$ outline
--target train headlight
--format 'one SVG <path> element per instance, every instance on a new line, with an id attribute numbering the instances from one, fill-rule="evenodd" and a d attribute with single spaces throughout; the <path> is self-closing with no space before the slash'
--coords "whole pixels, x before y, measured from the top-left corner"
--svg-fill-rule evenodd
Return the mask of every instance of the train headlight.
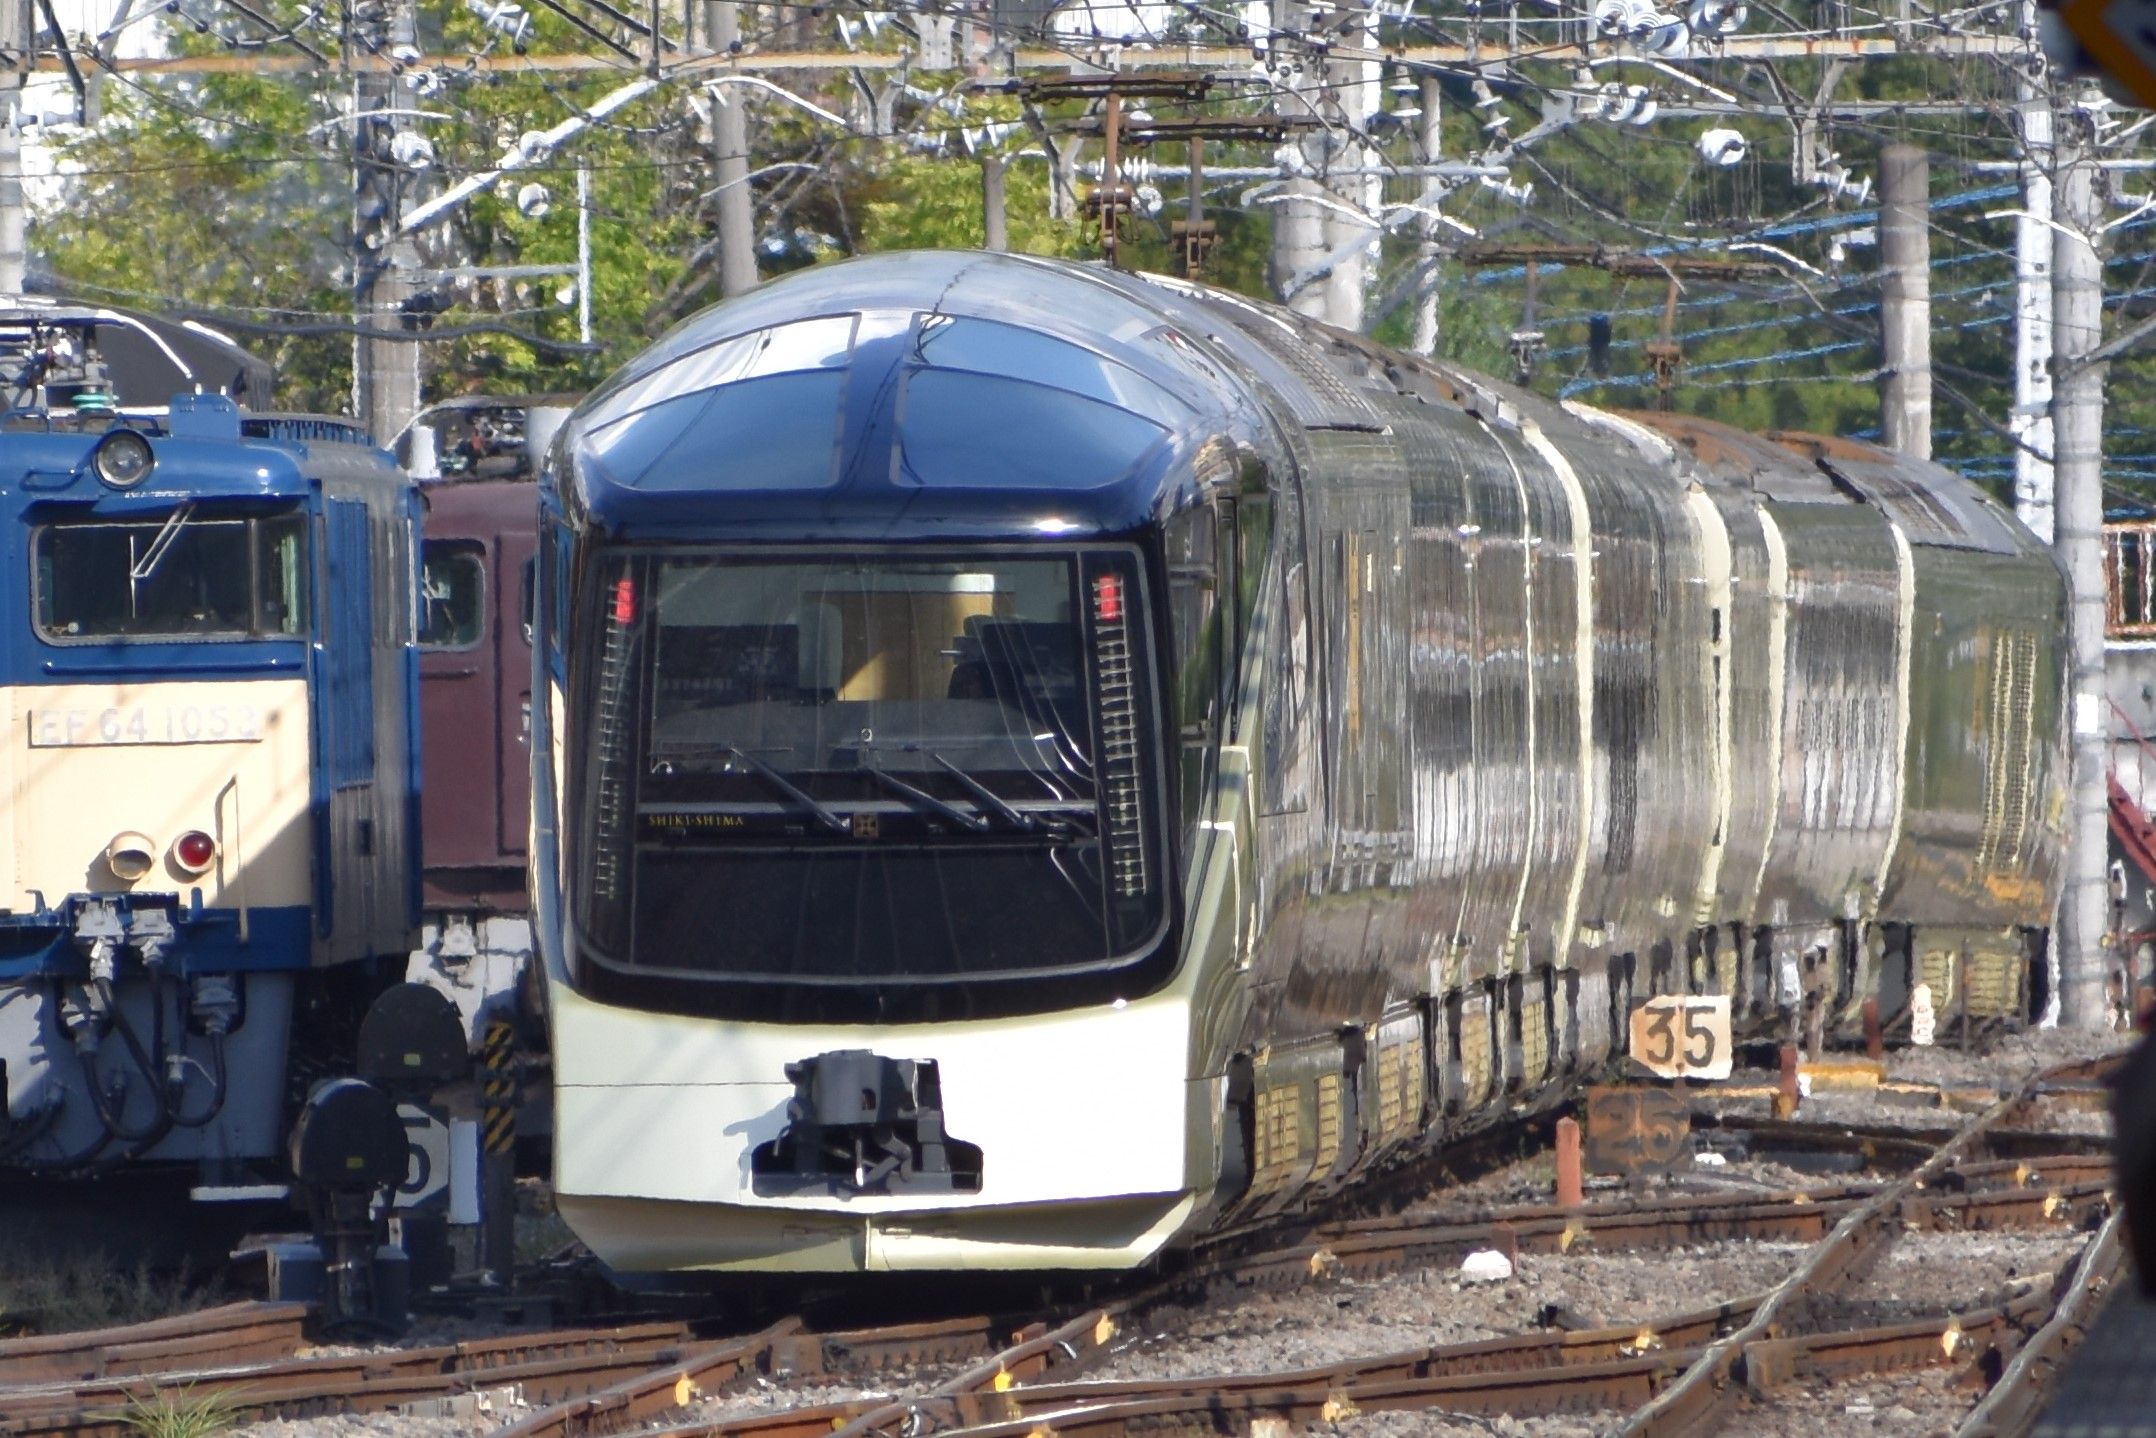
<path id="1" fill-rule="evenodd" d="M 109 842 L 105 851 L 105 860 L 110 871 L 122 881 L 131 883 L 142 878 L 151 872 L 155 862 L 154 842 L 146 836 L 136 831 L 122 831 Z"/>
<path id="2" fill-rule="evenodd" d="M 191 877 L 206 873 L 217 859 L 218 847 L 213 837 L 207 833 L 198 830 L 184 833 L 173 842 L 169 855 L 174 866 Z"/>
<path id="3" fill-rule="evenodd" d="M 119 429 L 110 432 L 97 446 L 92 455 L 92 465 L 100 481 L 114 489 L 132 489 L 147 479 L 155 465 L 155 455 L 147 439 L 135 430 Z"/>

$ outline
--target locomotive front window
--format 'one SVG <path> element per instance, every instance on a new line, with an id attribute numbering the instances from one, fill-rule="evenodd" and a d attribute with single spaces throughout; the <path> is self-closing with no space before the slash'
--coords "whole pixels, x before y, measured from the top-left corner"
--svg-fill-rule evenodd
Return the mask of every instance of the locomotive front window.
<path id="1" fill-rule="evenodd" d="M 34 538 L 35 618 L 40 636 L 55 642 L 83 641 L 278 638 L 303 635 L 307 631 L 309 577 L 305 520 L 297 513 L 237 515 L 209 510 L 198 503 L 145 521 L 70 520 L 43 525 Z"/>
<path id="2" fill-rule="evenodd" d="M 820 985 L 921 984 L 1115 967 L 1149 950 L 1165 913 L 1135 557 L 1099 551 L 1082 555 L 840 559 L 657 557 L 603 565 L 594 620 L 585 630 L 590 728 L 574 747 L 584 765 L 580 918 L 597 962 L 614 968 L 722 980 Z"/>

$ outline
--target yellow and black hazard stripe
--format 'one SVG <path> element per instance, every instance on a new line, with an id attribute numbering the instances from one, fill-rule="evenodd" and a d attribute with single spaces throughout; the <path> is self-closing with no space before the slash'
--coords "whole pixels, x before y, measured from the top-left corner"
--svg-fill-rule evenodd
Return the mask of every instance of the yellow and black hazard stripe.
<path id="1" fill-rule="evenodd" d="M 488 1023 L 484 1032 L 482 1048 L 482 1100 L 484 1150 L 490 1154 L 506 1153 L 513 1147 L 516 1103 L 516 1077 L 514 1071 L 514 1028 L 508 1021 L 496 1020 Z"/>

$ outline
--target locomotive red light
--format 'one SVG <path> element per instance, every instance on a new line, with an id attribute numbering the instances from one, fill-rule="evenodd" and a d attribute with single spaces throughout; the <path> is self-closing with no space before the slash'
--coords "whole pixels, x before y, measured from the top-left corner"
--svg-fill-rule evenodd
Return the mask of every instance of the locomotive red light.
<path id="1" fill-rule="evenodd" d="M 612 617 L 617 625 L 626 625 L 634 622 L 636 615 L 636 592 L 634 579 L 625 576 L 617 580 L 614 587 Z"/>
<path id="2" fill-rule="evenodd" d="M 1095 580 L 1096 615 L 1099 620 L 1105 622 L 1119 622 L 1123 616 L 1123 597 L 1120 577 L 1113 575 L 1102 575 Z"/>
<path id="3" fill-rule="evenodd" d="M 207 871 L 216 858 L 217 846 L 211 835 L 201 831 L 188 831 L 175 840 L 172 849 L 172 857 L 177 867 L 190 874 L 200 874 Z"/>

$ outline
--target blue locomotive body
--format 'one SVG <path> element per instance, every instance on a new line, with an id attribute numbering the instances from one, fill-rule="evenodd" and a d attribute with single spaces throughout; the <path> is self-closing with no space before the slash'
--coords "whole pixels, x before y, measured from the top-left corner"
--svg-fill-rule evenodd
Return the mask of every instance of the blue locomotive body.
<path id="1" fill-rule="evenodd" d="M 419 899 L 414 545 L 417 494 L 387 456 L 347 422 L 243 414 L 226 398 L 195 395 L 154 418 L 117 420 L 101 405 L 82 413 L 15 412 L 0 430 L 0 562 L 17 588 L 0 629 L 0 795 L 0 1060 L 6 1064 L 0 1162 L 27 1171 L 79 1173 L 136 1161 L 198 1161 L 205 1193 L 245 1189 L 258 1162 L 279 1155 L 290 1112 L 314 1066 L 341 1068 L 358 1015 L 409 950 Z"/>

